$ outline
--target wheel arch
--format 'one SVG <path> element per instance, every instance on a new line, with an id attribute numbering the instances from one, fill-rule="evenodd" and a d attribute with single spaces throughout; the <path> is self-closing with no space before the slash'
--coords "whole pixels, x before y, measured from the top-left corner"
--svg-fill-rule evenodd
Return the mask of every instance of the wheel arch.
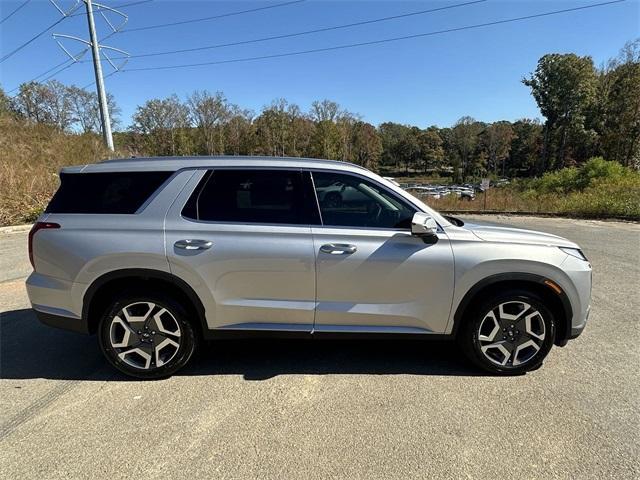
<path id="1" fill-rule="evenodd" d="M 181 302 L 193 319 L 193 326 L 202 333 L 206 332 L 206 322 L 204 306 L 196 293 L 185 281 L 170 273 L 158 270 L 134 268 L 135 269 L 123 269 L 110 272 L 99 277 L 89 285 L 83 297 L 82 318 L 87 325 L 87 329 L 90 334 L 96 333 L 101 313 L 114 296 L 128 288 L 158 290 L 175 296 L 177 300 Z"/>
<path id="2" fill-rule="evenodd" d="M 489 295 L 497 293 L 504 288 L 519 288 L 532 291 L 538 295 L 547 303 L 553 314 L 556 321 L 556 335 L 554 343 L 560 346 L 566 345 L 571 332 L 571 324 L 573 313 L 570 301 L 564 290 L 554 281 L 544 276 L 538 274 L 513 272 L 492 275 L 483 279 L 470 288 L 456 307 L 452 334 L 456 336 L 460 326 L 464 321 L 465 315 L 473 305 Z"/>

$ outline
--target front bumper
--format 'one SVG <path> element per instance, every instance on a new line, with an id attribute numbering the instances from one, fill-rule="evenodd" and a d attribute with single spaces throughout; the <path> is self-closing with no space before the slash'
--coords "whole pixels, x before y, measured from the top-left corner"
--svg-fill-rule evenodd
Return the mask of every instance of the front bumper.
<path id="1" fill-rule="evenodd" d="M 577 325 L 572 325 L 568 339 L 570 340 L 573 339 L 577 338 L 584 330 L 589 317 L 590 311 L 590 304 L 587 308 L 586 316 L 585 316 L 584 320 L 581 324 Z"/>
<path id="2" fill-rule="evenodd" d="M 592 276 L 592 268 L 589 262 L 568 255 L 561 267 L 570 281 L 563 285 L 565 291 L 570 301 L 573 313 L 570 323 L 563 338 L 559 341 L 562 346 L 569 340 L 577 338 L 584 330 L 588 322 L 591 306 Z"/>

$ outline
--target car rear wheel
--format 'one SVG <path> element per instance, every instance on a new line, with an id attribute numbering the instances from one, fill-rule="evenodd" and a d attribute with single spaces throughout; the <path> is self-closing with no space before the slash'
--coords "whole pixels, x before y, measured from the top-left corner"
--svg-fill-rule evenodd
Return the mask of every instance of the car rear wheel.
<path id="1" fill-rule="evenodd" d="M 106 310 L 99 327 L 98 338 L 101 349 L 109 362 L 124 374 L 139 378 L 157 378 L 169 376 L 185 365 L 194 353 L 196 342 L 194 329 L 188 320 L 185 310 L 179 303 L 169 299 L 161 299 L 155 294 L 142 294 L 123 297 L 114 301 Z"/>
<path id="2" fill-rule="evenodd" d="M 533 370 L 539 367 L 552 347 L 555 335 L 555 323 L 552 313 L 538 296 L 530 292 L 514 290 L 497 295 L 485 301 L 471 306 L 459 336 L 459 340 L 465 353 L 474 364 L 492 373 L 507 374 L 518 374 Z"/>

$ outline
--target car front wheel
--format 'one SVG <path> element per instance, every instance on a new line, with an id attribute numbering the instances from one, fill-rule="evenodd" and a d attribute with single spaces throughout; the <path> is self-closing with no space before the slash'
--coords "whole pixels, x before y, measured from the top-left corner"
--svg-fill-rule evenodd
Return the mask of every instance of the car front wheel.
<path id="1" fill-rule="evenodd" d="M 193 354 L 196 342 L 194 329 L 187 319 L 186 312 L 180 304 L 170 299 L 162 299 L 153 294 L 143 294 L 123 297 L 114 301 L 106 310 L 99 327 L 98 338 L 101 349 L 109 362 L 124 374 L 139 378 L 157 378 L 169 376 L 185 365 Z"/>
<path id="2" fill-rule="evenodd" d="M 512 291 L 503 293 L 471 307 L 461 331 L 459 339 L 466 354 L 473 363 L 482 368 L 493 373 L 504 374 L 519 374 L 538 368 L 552 347 L 555 335 L 555 322 L 551 312 L 537 295 L 524 291 Z"/>

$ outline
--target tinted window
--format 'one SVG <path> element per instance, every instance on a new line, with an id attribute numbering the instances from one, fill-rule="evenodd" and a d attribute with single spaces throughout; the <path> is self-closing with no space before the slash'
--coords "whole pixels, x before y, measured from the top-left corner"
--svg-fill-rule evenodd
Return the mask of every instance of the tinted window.
<path id="1" fill-rule="evenodd" d="M 305 214 L 306 204 L 302 189 L 302 179 L 300 171 L 272 170 L 217 170 L 210 173 L 208 178 L 203 179 L 201 187 L 196 189 L 183 210 L 182 214 L 187 217 L 205 221 L 214 221 L 238 223 L 299 224 L 309 224 Z"/>
<path id="2" fill-rule="evenodd" d="M 46 210 L 49 213 L 74 213 L 129 214 L 135 213 L 142 205 L 173 172 L 110 172 L 108 173 L 86 173 L 60 174 L 61 186 L 53 197 Z"/>
<path id="3" fill-rule="evenodd" d="M 313 172 L 313 178 L 320 207 L 323 225 L 336 226 L 382 228 L 410 228 L 413 215 L 415 210 L 400 199 L 374 183 L 356 176 L 329 172 Z"/>

